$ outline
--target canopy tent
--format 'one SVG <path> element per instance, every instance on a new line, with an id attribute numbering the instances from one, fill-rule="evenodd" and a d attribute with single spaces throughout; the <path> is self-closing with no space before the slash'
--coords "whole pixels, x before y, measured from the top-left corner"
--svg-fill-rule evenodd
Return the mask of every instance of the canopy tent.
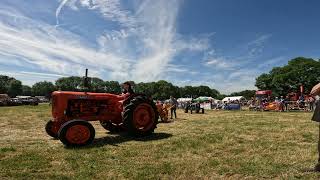
<path id="1" fill-rule="evenodd" d="M 243 96 L 235 96 L 233 97 L 226 97 L 221 101 L 223 102 L 236 101 L 240 101 L 238 102 L 246 100 Z"/>
<path id="2" fill-rule="evenodd" d="M 201 96 L 195 99 L 192 100 L 195 102 L 203 102 L 214 101 L 214 98 L 210 97 Z"/>
<path id="3" fill-rule="evenodd" d="M 177 101 L 180 102 L 188 102 L 192 101 L 192 98 L 178 98 Z"/>
<path id="4" fill-rule="evenodd" d="M 256 90 L 256 95 L 271 95 L 272 93 L 272 91 L 270 90 L 258 90 L 257 92 Z"/>

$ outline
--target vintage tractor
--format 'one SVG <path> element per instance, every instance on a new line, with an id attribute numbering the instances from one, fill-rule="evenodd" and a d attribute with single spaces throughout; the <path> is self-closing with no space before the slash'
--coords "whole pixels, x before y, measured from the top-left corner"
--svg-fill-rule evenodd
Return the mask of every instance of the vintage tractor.
<path id="1" fill-rule="evenodd" d="M 130 134 L 136 136 L 144 136 L 149 135 L 153 132 L 157 125 L 159 116 L 155 105 L 151 98 L 141 94 L 130 94 L 118 95 L 106 93 L 73 92 L 60 91 L 56 91 L 52 93 L 52 113 L 53 119 L 47 123 L 45 129 L 49 136 L 60 139 L 60 140 L 64 145 L 73 147 L 82 146 L 89 144 L 94 140 L 95 134 L 95 130 L 89 121 L 100 121 L 100 123 L 106 130 L 113 131 L 125 130 Z"/>
<path id="2" fill-rule="evenodd" d="M 162 122 L 167 123 L 169 122 L 169 112 L 172 107 L 170 104 L 166 103 L 162 104 L 163 103 L 157 103 L 156 105 L 160 118 Z"/>

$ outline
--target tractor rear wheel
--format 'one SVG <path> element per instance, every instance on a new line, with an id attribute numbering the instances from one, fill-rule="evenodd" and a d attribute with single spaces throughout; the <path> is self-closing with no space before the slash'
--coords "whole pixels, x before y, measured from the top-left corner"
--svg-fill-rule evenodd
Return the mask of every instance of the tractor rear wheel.
<path id="1" fill-rule="evenodd" d="M 45 127 L 45 129 L 48 135 L 54 138 L 58 138 L 58 131 L 57 127 L 54 126 L 54 122 L 50 120 L 51 121 L 48 121 Z"/>
<path id="2" fill-rule="evenodd" d="M 116 124 L 109 121 L 100 121 L 101 126 L 105 129 L 111 132 L 112 133 L 116 133 L 124 131 L 123 123 L 119 124 Z"/>
<path id="3" fill-rule="evenodd" d="M 158 122 L 159 115 L 156 107 L 153 101 L 144 96 L 138 96 L 136 97 L 135 97 L 125 106 L 123 116 L 123 122 L 129 133 L 135 136 L 144 136 L 149 135 L 154 132 L 154 128 L 155 129 Z"/>
<path id="4" fill-rule="evenodd" d="M 59 131 L 58 136 L 60 140 L 65 146 L 76 147 L 84 146 L 90 144 L 94 140 L 95 134 L 95 130 L 92 125 L 88 122 L 83 120 L 72 120 L 67 122 L 62 125 Z"/>

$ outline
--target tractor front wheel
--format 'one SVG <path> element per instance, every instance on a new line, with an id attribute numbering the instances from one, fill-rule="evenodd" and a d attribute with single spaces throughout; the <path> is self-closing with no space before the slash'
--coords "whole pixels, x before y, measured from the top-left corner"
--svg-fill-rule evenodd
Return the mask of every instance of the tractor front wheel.
<path id="1" fill-rule="evenodd" d="M 94 140 L 95 134 L 95 130 L 93 126 L 88 122 L 83 120 L 71 120 L 73 121 L 69 121 L 62 125 L 59 131 L 58 136 L 60 140 L 65 146 L 72 147 L 77 147 L 84 146 L 90 144 Z"/>
<path id="2" fill-rule="evenodd" d="M 50 120 L 51 121 L 48 121 L 45 127 L 45 129 L 48 135 L 54 138 L 58 138 L 58 135 L 59 127 L 56 126 L 54 122 Z"/>
<path id="3" fill-rule="evenodd" d="M 144 136 L 149 135 L 154 132 L 154 128 L 155 129 L 158 122 L 159 115 L 156 107 L 152 100 L 149 100 L 147 97 L 143 96 L 139 96 L 132 98 L 129 104 L 125 106 L 124 110 L 123 119 L 124 124 L 127 129 L 129 133 L 135 136 Z"/>

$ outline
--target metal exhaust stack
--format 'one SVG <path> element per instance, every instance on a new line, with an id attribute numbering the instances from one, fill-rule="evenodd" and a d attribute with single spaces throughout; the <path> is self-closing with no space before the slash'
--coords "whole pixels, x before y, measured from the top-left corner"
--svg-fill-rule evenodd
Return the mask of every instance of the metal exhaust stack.
<path id="1" fill-rule="evenodd" d="M 87 94 L 87 92 L 89 89 L 88 75 L 88 69 L 86 69 L 85 74 L 84 80 L 84 84 L 85 94 Z"/>

